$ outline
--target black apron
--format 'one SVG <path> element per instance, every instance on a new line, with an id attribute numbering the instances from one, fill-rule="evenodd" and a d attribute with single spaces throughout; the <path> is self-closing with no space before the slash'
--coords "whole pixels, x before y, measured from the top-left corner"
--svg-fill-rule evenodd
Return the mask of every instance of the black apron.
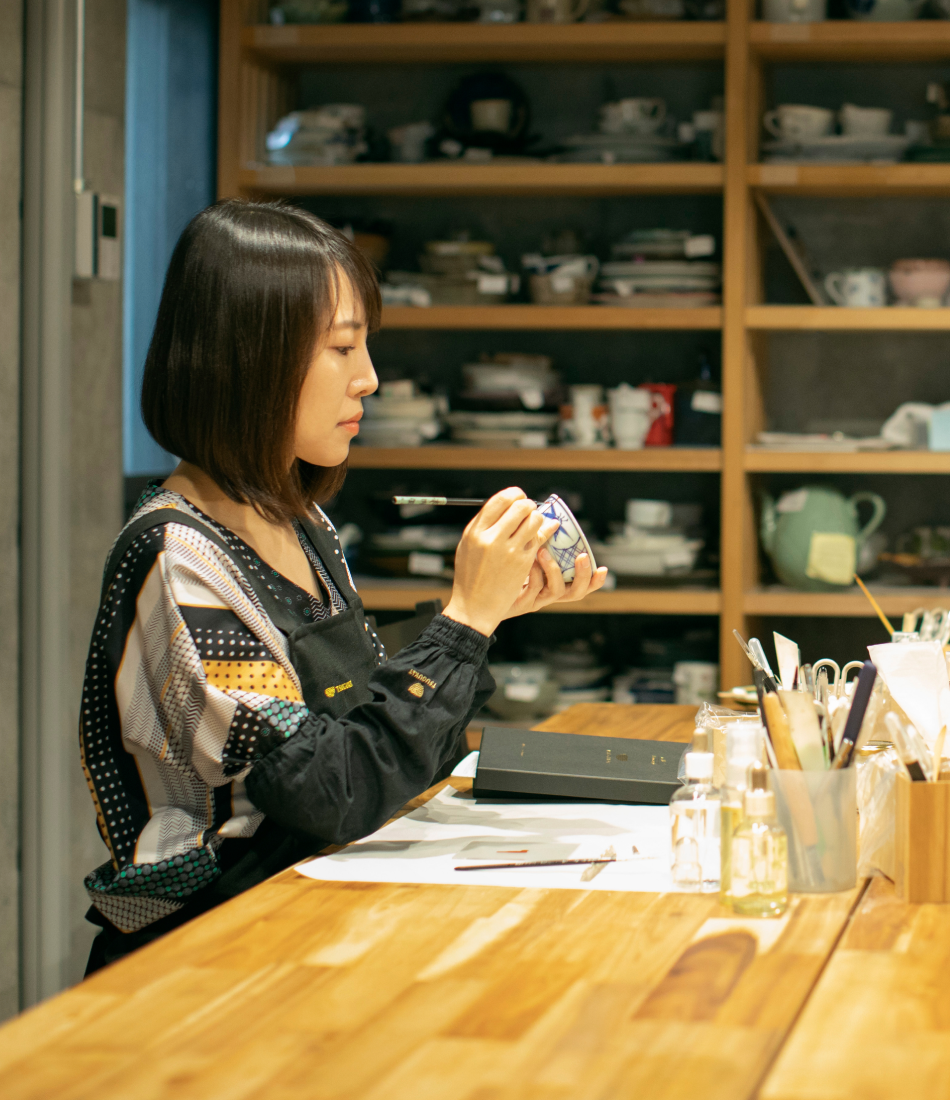
<path id="1" fill-rule="evenodd" d="M 302 625 L 260 577 L 245 571 L 242 560 L 211 527 L 184 511 L 174 508 L 160 508 L 133 520 L 120 535 L 108 559 L 103 580 L 103 601 L 111 586 L 119 563 L 133 541 L 143 532 L 169 522 L 179 523 L 200 532 L 228 556 L 255 594 L 272 622 L 287 638 L 289 659 L 299 677 L 305 702 L 311 711 L 340 718 L 352 708 L 373 699 L 368 684 L 376 668 L 376 650 L 366 625 L 363 605 L 349 578 L 338 538 L 328 529 L 308 519 L 299 521 L 347 605 L 346 611 Z"/>

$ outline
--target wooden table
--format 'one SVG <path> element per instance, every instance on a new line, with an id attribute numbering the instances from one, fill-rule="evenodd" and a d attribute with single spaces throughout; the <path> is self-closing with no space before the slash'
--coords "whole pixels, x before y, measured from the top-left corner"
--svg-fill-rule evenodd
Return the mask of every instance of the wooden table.
<path id="1" fill-rule="evenodd" d="M 740 921 L 704 896 L 482 887 L 317 882 L 291 869 L 0 1028 L 0 1078 L 4 1100 L 67 1098 L 71 1100 L 289 1100 L 356 1097 L 378 1100 L 659 1100 L 666 1097 L 736 1100 L 758 1094 L 770 1100 L 950 1096 L 950 907 L 902 905 L 881 881 L 844 894 L 796 898 L 782 920 Z M 694 708 L 589 705 L 548 720 L 542 728 L 670 740 L 688 740 Z"/>

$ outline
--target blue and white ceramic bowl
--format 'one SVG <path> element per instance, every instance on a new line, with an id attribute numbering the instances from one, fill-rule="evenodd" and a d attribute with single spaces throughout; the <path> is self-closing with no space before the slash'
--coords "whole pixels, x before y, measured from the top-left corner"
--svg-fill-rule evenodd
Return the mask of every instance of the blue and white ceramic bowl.
<path id="1" fill-rule="evenodd" d="M 589 555 L 592 573 L 597 568 L 593 553 L 580 525 L 565 502 L 558 495 L 552 495 L 539 506 L 545 518 L 558 520 L 561 525 L 545 545 L 559 566 L 566 583 L 571 583 L 575 575 L 575 560 L 579 554 L 585 553 Z"/>

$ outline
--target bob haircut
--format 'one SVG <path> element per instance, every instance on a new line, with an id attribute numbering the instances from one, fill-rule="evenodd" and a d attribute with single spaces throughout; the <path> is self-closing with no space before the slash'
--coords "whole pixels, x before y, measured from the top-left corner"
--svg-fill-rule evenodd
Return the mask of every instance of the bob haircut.
<path id="1" fill-rule="evenodd" d="M 203 470 L 232 501 L 253 505 L 259 513 L 276 523 L 310 513 L 314 501 L 322 503 L 338 492 L 346 475 L 346 461 L 334 468 L 314 466 L 293 457 L 293 443 L 300 391 L 314 353 L 330 332 L 343 280 L 349 280 L 370 332 L 379 327 L 380 295 L 374 267 L 344 235 L 308 212 L 281 204 L 224 200 L 202 211 L 187 225 L 172 254 L 145 366 L 141 406 L 145 426 L 163 449 Z"/>

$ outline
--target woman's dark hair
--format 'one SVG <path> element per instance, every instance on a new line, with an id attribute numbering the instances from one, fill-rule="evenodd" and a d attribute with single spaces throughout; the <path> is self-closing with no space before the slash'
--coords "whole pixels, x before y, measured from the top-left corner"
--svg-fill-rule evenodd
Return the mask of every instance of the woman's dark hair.
<path id="1" fill-rule="evenodd" d="M 373 265 L 344 235 L 308 212 L 282 204 L 224 200 L 202 211 L 187 225 L 172 255 L 145 366 L 141 407 L 145 427 L 165 450 L 199 467 L 234 501 L 251 504 L 265 517 L 277 521 L 308 513 L 313 501 L 325 502 L 339 490 L 346 474 L 346 462 L 329 469 L 294 460 L 288 474 L 300 391 L 315 349 L 331 328 L 343 279 L 349 281 L 371 332 L 378 326 L 381 299 Z"/>

